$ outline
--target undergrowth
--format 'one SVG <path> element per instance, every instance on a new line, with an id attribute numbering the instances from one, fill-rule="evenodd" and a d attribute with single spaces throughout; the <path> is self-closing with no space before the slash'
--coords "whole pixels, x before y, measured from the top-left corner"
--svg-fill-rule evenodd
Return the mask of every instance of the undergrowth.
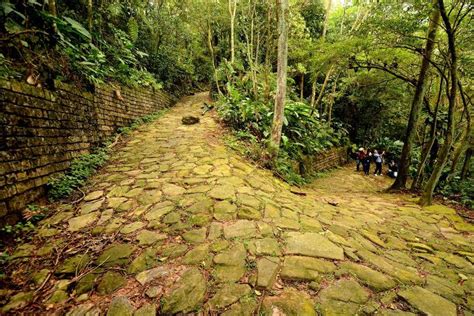
<path id="1" fill-rule="evenodd" d="M 306 183 L 310 180 L 311 176 L 304 177 L 295 171 L 294 163 L 284 151 L 280 151 L 278 157 L 274 160 L 270 159 L 270 155 L 265 147 L 261 143 L 256 140 L 255 136 L 247 132 L 241 131 L 232 131 L 232 134 L 228 134 L 225 139 L 225 142 L 228 147 L 236 151 L 241 155 L 246 157 L 262 167 L 270 169 L 275 175 L 292 185 L 301 185 Z"/>
<path id="2" fill-rule="evenodd" d="M 48 196 L 51 201 L 55 201 L 67 197 L 75 190 L 83 186 L 89 177 L 94 174 L 96 170 L 108 161 L 113 137 L 106 141 L 89 154 L 83 155 L 73 161 L 68 171 L 58 177 L 51 179 L 48 185 Z M 161 117 L 167 110 L 165 109 L 142 117 L 134 121 L 130 126 L 119 128 L 117 132 L 120 135 L 127 136 L 141 125 L 149 123 Z"/>

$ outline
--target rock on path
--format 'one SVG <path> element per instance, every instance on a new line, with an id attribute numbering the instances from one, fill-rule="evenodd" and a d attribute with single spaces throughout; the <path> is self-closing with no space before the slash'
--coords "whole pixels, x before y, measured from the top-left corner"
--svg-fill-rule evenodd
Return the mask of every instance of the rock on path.
<path id="1" fill-rule="evenodd" d="M 220 137 L 221 131 L 211 111 L 201 117 L 199 108 L 206 99 L 205 93 L 182 99 L 162 118 L 133 132 L 128 144 L 112 155 L 110 162 L 85 185 L 86 197 L 76 208 L 66 204 L 55 206 L 56 213 L 41 222 L 31 240 L 11 250 L 11 259 L 0 293 L 1 313 L 50 313 L 128 315 L 144 315 L 186 313 L 215 313 L 227 315 L 275 314 L 280 315 L 333 315 L 417 313 L 436 315 L 472 314 L 474 307 L 474 226 L 464 221 L 452 209 L 439 205 L 422 209 L 407 197 L 377 192 L 389 184 L 382 178 L 365 178 L 348 168 L 335 171 L 304 189 L 305 196 L 294 194 L 288 185 L 273 177 L 269 171 L 259 169 L 227 148 Z M 185 126 L 180 122 L 184 114 L 200 116 L 199 124 Z"/>

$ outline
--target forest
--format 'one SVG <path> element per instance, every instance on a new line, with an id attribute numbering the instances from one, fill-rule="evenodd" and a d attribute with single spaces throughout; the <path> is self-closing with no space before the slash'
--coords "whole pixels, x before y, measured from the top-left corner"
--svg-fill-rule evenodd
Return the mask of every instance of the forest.
<path id="1" fill-rule="evenodd" d="M 434 195 L 444 196 L 470 208 L 474 194 L 473 161 L 474 134 L 472 124 L 473 62 L 473 4 L 467 0 L 400 1 L 246 0 L 124 0 L 101 0 L 59 1 L 20 0 L 1 2 L 0 78 L 18 80 L 53 89 L 55 80 L 71 83 L 83 89 L 92 89 L 94 84 L 107 83 L 163 89 L 177 96 L 210 89 L 222 121 L 234 130 L 235 142 L 245 144 L 245 154 L 291 183 L 300 184 L 315 176 L 301 171 L 297 164 L 306 156 L 319 154 L 331 148 L 341 146 L 377 148 L 387 153 L 386 160 L 393 159 L 399 164 L 399 173 L 391 189 L 407 189 L 420 193 L 420 204 L 430 204 Z"/>
<path id="2" fill-rule="evenodd" d="M 0 0 L 0 315 L 250 315 L 341 315 L 409 315 L 466 316 L 474 314 L 474 2 L 470 0 Z"/>

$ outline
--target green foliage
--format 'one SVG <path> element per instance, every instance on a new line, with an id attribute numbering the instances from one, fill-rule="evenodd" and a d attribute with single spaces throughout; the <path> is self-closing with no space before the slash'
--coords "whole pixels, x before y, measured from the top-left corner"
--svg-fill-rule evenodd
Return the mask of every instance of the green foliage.
<path id="1" fill-rule="evenodd" d="M 21 221 L 13 225 L 6 225 L 0 228 L 0 234 L 8 236 L 14 237 L 16 241 L 21 241 L 26 234 L 31 231 L 35 229 L 35 224 L 46 216 L 47 208 L 41 207 L 34 204 L 27 205 L 27 211 L 34 213 L 26 220 Z M 2 260 L 0 257 L 0 262 Z"/>
<path id="2" fill-rule="evenodd" d="M 84 155 L 73 161 L 68 172 L 58 177 L 51 180 L 48 184 L 49 188 L 48 192 L 51 200 L 58 200 L 68 196 L 76 189 L 80 187 L 84 184 L 88 177 L 92 175 L 98 167 L 102 166 L 108 159 L 108 147 L 101 147 L 94 151 L 93 153 Z"/>
<path id="3" fill-rule="evenodd" d="M 338 146 L 347 143 L 347 133 L 344 128 L 338 126 L 337 130 L 330 127 L 323 121 L 319 120 L 315 115 L 311 115 L 311 109 L 309 105 L 305 103 L 291 100 L 287 100 L 285 108 L 281 148 L 288 154 L 289 158 L 298 159 L 305 155 L 312 155 L 334 146 Z M 269 102 L 265 102 L 260 99 L 256 100 L 250 98 L 246 96 L 236 87 L 229 84 L 227 86 L 228 95 L 221 98 L 217 107 L 217 109 L 223 121 L 236 130 L 247 131 L 254 136 L 257 141 L 264 142 L 268 138 L 271 128 L 273 113 L 273 104 Z"/>
<path id="4" fill-rule="evenodd" d="M 461 181 L 460 177 L 456 177 L 450 181 L 444 181 L 440 183 L 437 192 L 442 195 L 449 198 L 449 199 L 457 201 L 467 208 L 474 209 L 474 201 L 472 198 L 474 195 L 474 178 L 467 178 Z"/>
<path id="5" fill-rule="evenodd" d="M 330 148 L 348 143 L 346 130 L 338 124 L 331 127 L 324 121 L 311 114 L 311 108 L 307 103 L 288 99 L 285 107 L 281 146 L 278 156 L 275 160 L 268 159 L 267 144 L 271 129 L 273 114 L 273 102 L 264 100 L 259 94 L 256 99 L 246 96 L 247 90 L 246 82 L 234 85 L 228 82 L 226 86 L 227 94 L 219 99 L 217 109 L 222 121 L 235 130 L 235 135 L 238 141 L 230 142 L 229 146 L 238 150 L 243 154 L 267 167 L 271 168 L 278 175 L 290 183 L 299 184 L 305 181 L 302 176 L 298 174 L 297 162 L 301 160 L 305 155 L 313 155 Z M 243 146 L 239 141 L 245 144 Z"/>

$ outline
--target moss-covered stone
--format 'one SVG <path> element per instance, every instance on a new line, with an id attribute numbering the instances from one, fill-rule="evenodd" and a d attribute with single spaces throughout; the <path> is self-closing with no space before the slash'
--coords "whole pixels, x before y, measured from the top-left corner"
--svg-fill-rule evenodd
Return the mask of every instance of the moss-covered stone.
<path id="1" fill-rule="evenodd" d="M 126 278 L 120 274 L 120 273 L 112 271 L 107 271 L 103 276 L 97 287 L 97 292 L 102 295 L 105 295 L 110 294 L 114 292 L 125 284 Z"/>
<path id="2" fill-rule="evenodd" d="M 202 305 L 206 291 L 206 280 L 197 268 L 191 268 L 186 270 L 170 291 L 163 296 L 163 303 L 161 312 L 165 314 L 186 313 L 197 310 Z"/>
<path id="3" fill-rule="evenodd" d="M 291 254 L 302 255 L 314 257 L 321 257 L 330 259 L 334 259 L 343 260 L 344 258 L 343 249 L 337 246 L 326 238 L 321 235 L 317 233 L 299 233 L 293 232 L 288 234 L 285 240 L 286 242 L 286 253 Z"/>
<path id="4" fill-rule="evenodd" d="M 90 263 L 91 259 L 89 255 L 87 254 L 79 254 L 65 260 L 58 268 L 55 272 L 55 273 L 60 274 L 75 274 L 83 269 Z"/>
<path id="5" fill-rule="evenodd" d="M 313 307 L 314 305 L 310 297 L 306 293 L 290 288 L 284 290 L 280 295 L 276 296 L 268 296 L 264 298 L 262 306 L 262 310 L 265 315 L 299 315 L 316 316 L 316 312 Z"/>
<path id="6" fill-rule="evenodd" d="M 250 294 L 251 290 L 249 286 L 245 284 L 238 284 L 233 283 L 229 284 L 226 284 L 216 291 L 216 293 L 208 302 L 212 310 L 213 309 L 221 309 L 226 307 L 238 301 L 242 297 Z"/>
<path id="7" fill-rule="evenodd" d="M 152 248 L 148 248 L 141 254 L 132 261 L 127 270 L 128 273 L 133 274 L 149 269 L 155 266 L 158 262 L 156 254 L 157 252 L 156 250 Z"/>
<path id="8" fill-rule="evenodd" d="M 396 285 L 395 281 L 391 278 L 384 274 L 372 269 L 362 265 L 350 262 L 345 262 L 340 265 L 339 274 L 347 273 L 357 277 L 360 281 L 373 289 L 377 291 L 381 291 L 389 289 L 395 287 Z"/>
<path id="9" fill-rule="evenodd" d="M 112 301 L 107 312 L 107 316 L 133 316 L 134 309 L 131 303 L 128 298 L 121 296 L 117 297 L 115 297 Z"/>
<path id="10" fill-rule="evenodd" d="M 109 267 L 119 265 L 123 265 L 130 261 L 130 256 L 133 252 L 135 248 L 129 244 L 120 244 L 116 243 L 118 244 L 113 244 L 106 248 L 102 253 L 96 260 L 96 264 L 106 267 Z"/>

